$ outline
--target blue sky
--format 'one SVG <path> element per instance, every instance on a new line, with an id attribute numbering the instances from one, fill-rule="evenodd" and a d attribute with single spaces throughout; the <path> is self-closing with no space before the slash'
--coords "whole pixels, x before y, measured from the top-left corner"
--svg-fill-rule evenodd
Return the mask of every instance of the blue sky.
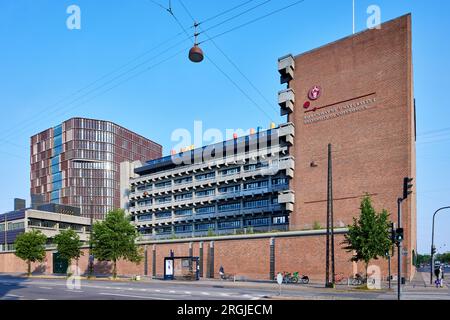
<path id="1" fill-rule="evenodd" d="M 281 123 L 276 103 L 277 93 L 281 88 L 277 71 L 277 58 L 288 53 L 297 54 L 349 35 L 352 31 L 352 0 L 306 0 L 292 8 L 216 38 L 216 48 L 210 40 L 201 46 L 211 60 L 198 65 L 187 61 L 188 40 L 161 54 L 167 48 L 186 38 L 178 24 L 168 13 L 148 0 L 111 1 L 103 0 L 0 0 L 0 154 L 0 212 L 11 210 L 13 197 L 29 198 L 29 137 L 72 116 L 90 117 L 114 121 L 162 144 L 167 155 L 173 146 L 171 135 L 176 128 L 193 129 L 194 121 L 202 119 L 204 129 L 213 128 L 221 129 L 267 127 L 271 121 Z M 450 134 L 448 97 L 450 66 L 450 43 L 448 39 L 450 3 L 446 1 L 356 0 L 356 32 L 366 29 L 367 7 L 373 4 L 380 6 L 382 22 L 410 12 L 413 16 L 413 52 L 418 134 L 417 161 L 419 252 L 429 252 L 432 213 L 438 207 L 450 204 L 450 169 Z M 208 31 L 210 37 L 294 2 L 294 0 L 255 0 L 234 11 L 203 24 L 204 30 L 240 12 L 260 4 L 258 8 Z M 185 5 L 197 20 L 201 21 L 247 1 L 243 0 L 217 1 L 184 0 Z M 436 232 L 438 250 L 448 250 L 450 246 L 450 212 L 444 212 L 438 217 Z M 73 3 L 81 7 L 81 30 L 70 30 L 66 27 L 67 7 Z M 192 21 L 177 0 L 173 0 L 173 11 L 178 21 L 192 33 Z M 172 41 L 154 51 L 147 52 L 168 38 Z M 182 53 L 156 66 L 150 67 L 178 52 Z M 239 88 L 212 64 L 215 63 Z M 133 72 L 122 73 L 138 65 Z M 169 0 L 159 0 L 165 7 Z M 201 34 L 200 41 L 207 39 Z M 134 75 L 149 67 L 147 71 Z"/>

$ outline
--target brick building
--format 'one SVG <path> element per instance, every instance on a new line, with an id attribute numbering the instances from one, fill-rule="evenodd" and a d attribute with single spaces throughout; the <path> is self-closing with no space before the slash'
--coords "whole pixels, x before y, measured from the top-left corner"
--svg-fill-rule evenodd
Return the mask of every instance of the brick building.
<path id="1" fill-rule="evenodd" d="M 81 208 L 81 215 L 89 217 L 92 213 L 95 219 L 102 219 L 109 210 L 120 207 L 120 163 L 124 161 L 147 161 L 161 156 L 162 147 L 158 144 L 111 122 L 99 120 L 80 118 L 72 118 L 53 128 L 48 129 L 31 137 L 31 194 L 33 202 L 66 204 Z"/>

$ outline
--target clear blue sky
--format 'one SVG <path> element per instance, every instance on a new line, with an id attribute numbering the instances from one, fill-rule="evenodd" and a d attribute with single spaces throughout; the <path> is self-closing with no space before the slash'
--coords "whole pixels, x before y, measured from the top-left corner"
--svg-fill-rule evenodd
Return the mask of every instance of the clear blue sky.
<path id="1" fill-rule="evenodd" d="M 187 61 L 186 52 L 102 94 L 98 95 L 133 74 L 189 46 L 188 40 L 152 61 L 145 61 L 186 36 L 182 35 L 156 51 L 149 53 L 85 90 L 71 96 L 75 92 L 181 32 L 177 22 L 166 12 L 148 0 L 113 1 L 101 0 L 0 0 L 0 213 L 12 209 L 13 197 L 29 198 L 29 137 L 72 116 L 90 117 L 114 121 L 162 144 L 167 154 L 173 145 L 171 134 L 177 127 L 192 130 L 194 120 L 202 120 L 204 128 L 235 128 L 268 127 L 271 118 L 278 123 L 282 121 L 276 110 L 277 91 L 281 88 L 277 71 L 277 58 L 288 53 L 297 54 L 349 35 L 352 31 L 352 0 L 308 0 L 292 8 L 215 39 L 217 45 L 251 81 L 251 86 L 210 41 L 202 45 L 205 52 L 247 95 L 243 94 L 209 61 L 196 65 Z M 417 160 L 419 252 L 429 252 L 432 212 L 440 206 L 450 205 L 450 152 L 450 107 L 448 101 L 450 65 L 449 19 L 450 3 L 445 0 L 424 1 L 356 0 L 356 30 L 366 29 L 367 7 L 372 4 L 380 5 L 383 22 L 410 12 L 413 16 L 413 51 L 418 133 Z M 184 0 L 185 4 L 197 20 L 201 21 L 245 1 L 241 0 L 218 1 Z M 289 4 L 295 0 L 271 0 L 252 11 L 207 32 L 212 36 Z M 450 248 L 450 212 L 443 212 L 437 221 L 437 248 Z M 81 30 L 67 30 L 67 7 L 73 3 L 81 8 Z M 255 0 L 241 8 L 204 24 L 205 29 L 265 0 Z M 192 23 L 177 0 L 172 0 L 175 17 L 188 28 Z M 121 78 L 110 80 L 139 63 L 143 64 Z M 264 94 L 264 99 L 252 86 Z M 166 6 L 169 0 L 160 0 Z M 201 34 L 200 41 L 207 39 Z M 67 96 L 71 97 L 56 105 Z"/>

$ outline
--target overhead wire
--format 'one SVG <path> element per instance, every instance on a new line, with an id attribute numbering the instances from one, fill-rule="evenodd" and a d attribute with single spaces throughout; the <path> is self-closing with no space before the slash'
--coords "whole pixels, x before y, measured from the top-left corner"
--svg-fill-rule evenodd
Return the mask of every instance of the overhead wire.
<path id="1" fill-rule="evenodd" d="M 244 96 L 256 107 L 272 122 L 273 122 L 273 118 L 252 98 L 250 96 L 242 87 L 237 84 L 237 82 L 232 79 L 217 63 L 212 60 L 210 56 L 205 54 L 206 59 L 211 63 L 212 63 L 214 67 L 228 79 Z M 179 2 L 183 8 L 193 21 L 196 24 L 196 20 L 181 0 L 179 0 Z M 235 67 L 238 69 L 236 65 Z M 247 77 L 248 81 L 251 81 L 248 79 Z M 224 54 L 223 50 L 222 53 Z M 240 69 L 239 72 L 241 72 Z"/>

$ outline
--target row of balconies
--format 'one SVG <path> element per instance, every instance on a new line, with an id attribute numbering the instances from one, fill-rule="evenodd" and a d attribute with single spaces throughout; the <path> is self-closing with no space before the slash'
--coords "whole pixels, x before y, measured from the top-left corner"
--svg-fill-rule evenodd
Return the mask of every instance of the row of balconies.
<path id="1" fill-rule="evenodd" d="M 269 165 L 269 167 L 252 171 L 243 171 L 240 165 L 241 171 L 234 174 L 223 176 L 216 174 L 216 177 L 212 179 L 188 182 L 184 184 L 167 186 L 168 187 L 148 190 L 130 193 L 130 200 L 135 200 L 153 196 L 160 196 L 167 195 L 170 193 L 188 191 L 192 189 L 195 190 L 198 188 L 211 187 L 214 185 L 219 185 L 222 183 L 226 184 L 231 183 L 236 183 L 240 180 L 255 179 L 260 176 L 273 176 L 280 171 L 285 171 L 287 176 L 291 178 L 293 177 L 295 167 L 295 163 L 293 157 L 286 157 L 277 161 L 276 164 Z"/>
<path id="2" fill-rule="evenodd" d="M 183 216 L 177 216 L 173 215 L 170 217 L 157 219 L 154 215 L 152 220 L 134 221 L 134 224 L 139 227 L 143 227 L 164 226 L 175 224 L 190 222 L 196 222 L 216 220 L 223 218 L 243 217 L 248 216 L 253 216 L 265 213 L 272 213 L 283 211 L 284 207 L 280 204 L 272 204 L 266 207 L 250 208 L 241 208 L 241 209 L 203 214 L 195 214 Z"/>
<path id="3" fill-rule="evenodd" d="M 140 177 L 132 180 L 131 185 L 135 186 L 151 182 L 158 182 L 166 179 L 179 177 L 192 174 L 196 174 L 211 170 L 215 167 L 219 168 L 223 166 L 227 167 L 231 165 L 244 164 L 250 159 L 256 161 L 259 159 L 266 159 L 269 155 L 272 157 L 279 155 L 284 158 L 288 153 L 288 146 L 277 145 L 272 147 L 256 150 L 246 153 L 242 153 L 237 155 L 215 159 L 215 158 L 210 161 L 199 163 L 195 163 L 188 166 L 183 166 L 173 169 Z M 279 132 L 285 136 L 288 143 L 293 143 L 294 132 L 294 128 L 293 124 L 289 123 L 283 126 Z"/>
<path id="4" fill-rule="evenodd" d="M 211 204 L 216 201 L 237 199 L 239 198 L 254 197 L 270 193 L 278 193 L 288 189 L 289 188 L 288 184 L 282 184 L 273 186 L 247 190 L 241 190 L 234 192 L 225 193 L 199 197 L 195 197 L 184 200 L 178 201 L 168 201 L 164 203 L 152 203 L 148 205 L 133 207 L 129 208 L 132 214 L 167 210 L 181 208 L 193 205 L 195 207 L 199 205 Z M 289 200 L 283 193 L 282 201 Z M 285 202 L 281 202 L 278 200 L 281 203 L 287 203 Z"/>
<path id="5" fill-rule="evenodd" d="M 294 79 L 295 65 L 295 61 L 292 55 L 286 55 L 288 56 L 281 57 L 278 61 L 278 68 L 280 75 L 280 80 L 281 84 L 288 83 L 288 86 L 290 81 Z M 288 88 L 287 90 L 283 90 L 278 93 L 278 102 L 281 108 L 281 116 L 283 116 L 291 113 L 294 111 L 295 101 L 295 93 L 292 89 Z"/>

